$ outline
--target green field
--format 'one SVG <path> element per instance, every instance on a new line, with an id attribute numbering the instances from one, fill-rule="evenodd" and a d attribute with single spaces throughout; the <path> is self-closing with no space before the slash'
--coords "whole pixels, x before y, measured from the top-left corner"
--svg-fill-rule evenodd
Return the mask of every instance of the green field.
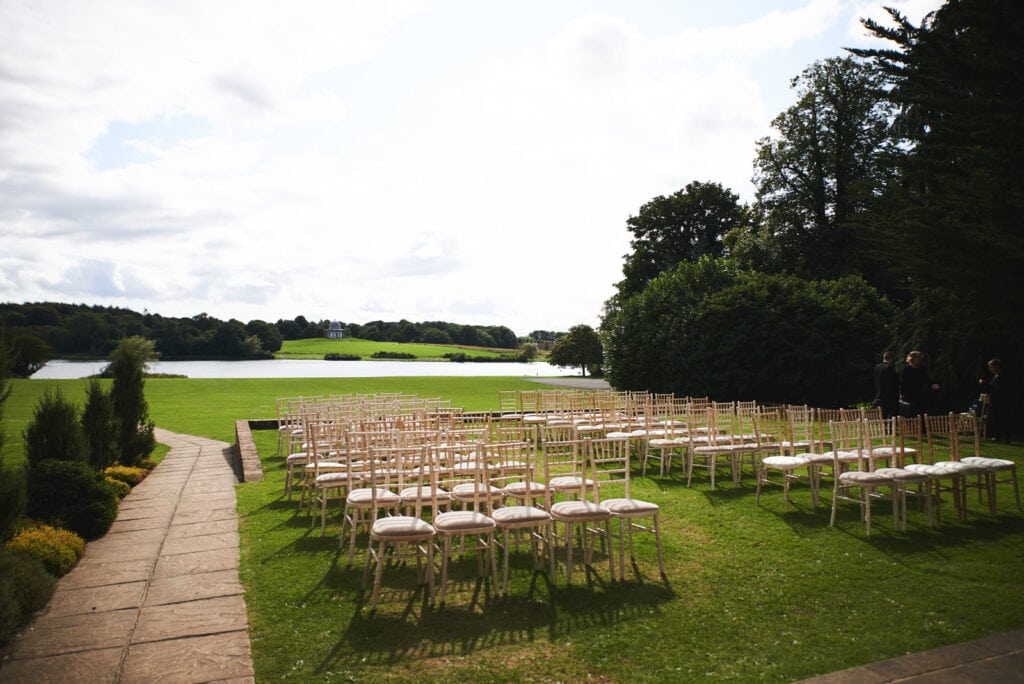
<path id="1" fill-rule="evenodd" d="M 379 351 L 412 354 L 419 360 L 446 360 L 443 355 L 461 353 L 470 356 L 479 356 L 491 358 L 498 358 L 504 355 L 514 354 L 516 350 L 506 350 L 504 353 L 490 349 L 449 345 L 436 345 L 412 343 L 382 342 L 353 338 L 336 340 L 321 338 L 290 340 L 283 341 L 282 349 L 275 354 L 276 359 L 323 359 L 325 354 L 332 353 L 355 355 L 367 360 L 371 358 L 372 354 Z"/>
<path id="2" fill-rule="evenodd" d="M 1015 508 L 1012 488 L 1000 484 L 997 515 L 988 515 L 972 491 L 969 519 L 958 522 L 947 504 L 941 528 L 929 529 L 923 512 L 912 510 L 907 533 L 894 533 L 886 505 L 876 507 L 875 534 L 868 540 L 855 508 L 842 507 L 836 529 L 828 527 L 829 508 L 812 509 L 807 487 L 795 486 L 791 510 L 785 512 L 780 489 L 768 490 L 757 507 L 750 473 L 736 489 L 728 484 L 711 492 L 705 477 L 689 488 L 677 471 L 667 478 L 634 476 L 634 496 L 657 502 L 661 508 L 667 580 L 659 579 L 652 540 L 646 535 L 637 538 L 638 565 L 625 582 L 608 583 L 607 566 L 599 559 L 594 572 L 569 588 L 532 573 L 524 553 L 514 564 L 509 598 L 494 596 L 488 582 L 478 582 L 473 560 L 453 565 L 447 608 L 427 607 L 409 566 L 386 571 L 380 607 L 372 617 L 365 612 L 366 595 L 361 591 L 362 553 L 352 567 L 338 550 L 336 509 L 325 538 L 283 493 L 283 459 L 276 455 L 275 431 L 255 432 L 265 471 L 264 482 L 238 485 L 242 568 L 257 681 L 335 682 L 340 681 L 668 682 L 721 680 L 784 682 L 1024 627 L 1024 585 L 1019 568 L 1024 554 L 1024 516 Z M 230 441 L 235 419 L 274 416 L 274 397 L 355 392 L 402 391 L 449 398 L 468 409 L 497 409 L 497 389 L 536 389 L 538 384 L 515 378 L 390 378 L 305 380 L 146 380 L 146 394 L 158 426 Z M 42 388 L 57 385 L 78 398 L 83 381 L 16 381 L 8 409 L 8 435 L 17 436 Z M 983 454 L 1024 462 L 1022 447 L 984 443 Z"/>

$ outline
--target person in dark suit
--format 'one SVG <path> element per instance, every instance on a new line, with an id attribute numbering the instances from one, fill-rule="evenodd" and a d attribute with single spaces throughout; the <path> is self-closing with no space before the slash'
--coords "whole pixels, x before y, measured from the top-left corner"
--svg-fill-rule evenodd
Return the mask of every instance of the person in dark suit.
<path id="1" fill-rule="evenodd" d="M 883 353 L 883 361 L 874 367 L 873 373 L 875 385 L 875 394 L 873 405 L 881 408 L 883 417 L 887 419 L 899 414 L 899 378 L 895 368 L 895 354 L 889 350 Z"/>
<path id="2" fill-rule="evenodd" d="M 1001 360 L 994 358 L 988 362 L 989 378 L 981 380 L 982 392 L 989 394 L 989 431 L 992 440 L 1009 442 L 1011 438 L 1010 431 L 1010 403 L 1008 395 L 1008 386 L 1002 373 Z"/>
<path id="3" fill-rule="evenodd" d="M 908 405 L 909 416 L 918 416 L 926 413 L 931 391 L 939 389 L 939 385 L 931 382 L 928 376 L 927 370 L 923 364 L 923 354 L 919 351 L 911 351 L 906 358 L 906 363 L 902 368 L 899 375 L 900 385 L 900 399 Z"/>

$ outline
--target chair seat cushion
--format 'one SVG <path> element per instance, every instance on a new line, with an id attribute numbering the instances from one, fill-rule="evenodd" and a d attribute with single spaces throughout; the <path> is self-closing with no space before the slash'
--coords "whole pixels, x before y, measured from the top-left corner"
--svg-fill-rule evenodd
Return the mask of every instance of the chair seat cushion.
<path id="1" fill-rule="evenodd" d="M 338 486 L 347 485 L 349 478 L 348 473 L 346 472 L 335 471 L 318 475 L 315 481 L 317 485 L 321 487 L 326 486 Z"/>
<path id="2" fill-rule="evenodd" d="M 447 491 L 440 487 L 434 488 L 430 486 L 425 486 L 421 488 L 417 486 L 412 486 L 402 489 L 399 493 L 399 497 L 403 503 L 413 502 L 418 500 L 425 501 L 429 501 L 435 498 L 440 503 L 447 503 L 451 501 L 451 495 Z"/>
<path id="3" fill-rule="evenodd" d="M 984 473 L 986 469 L 981 466 L 962 461 L 938 461 L 934 465 L 952 470 L 961 475 L 971 475 Z"/>
<path id="4" fill-rule="evenodd" d="M 552 505 L 550 511 L 552 517 L 559 520 L 603 520 L 610 518 L 610 511 L 597 504 L 587 501 L 563 501 Z"/>
<path id="5" fill-rule="evenodd" d="M 549 482 L 549 488 L 557 490 L 574 489 L 578 489 L 583 487 L 592 485 L 592 481 L 578 476 L 555 476 Z"/>
<path id="6" fill-rule="evenodd" d="M 504 490 L 495 486 L 479 483 L 464 483 L 454 486 L 451 490 L 451 494 L 455 497 L 462 499 L 472 499 L 475 493 L 479 493 L 479 495 L 485 497 L 489 495 L 492 497 L 496 496 L 500 496 L 504 494 Z"/>
<path id="7" fill-rule="evenodd" d="M 609 511 L 614 515 L 647 515 L 657 513 L 659 509 L 658 505 L 650 502 L 628 498 L 613 498 L 600 501 L 599 506 Z"/>
<path id="8" fill-rule="evenodd" d="M 762 458 L 762 464 L 769 467 L 781 470 L 789 470 L 808 466 L 811 460 L 804 455 L 789 456 L 777 455 Z"/>
<path id="9" fill-rule="evenodd" d="M 548 512 L 533 506 L 510 506 L 493 510 L 491 517 L 498 525 L 510 525 L 541 524 L 551 520 L 551 516 Z"/>
<path id="10" fill-rule="evenodd" d="M 939 466 L 919 463 L 917 464 L 909 464 L 905 466 L 905 470 L 922 473 L 926 475 L 931 479 L 937 479 L 953 477 L 958 474 L 953 470 Z"/>
<path id="11" fill-rule="evenodd" d="M 532 495 L 539 496 L 545 493 L 547 488 L 544 484 L 537 482 L 531 482 L 521 481 L 507 484 L 503 489 L 506 495 L 518 498 L 523 498 L 528 493 Z"/>
<path id="12" fill-rule="evenodd" d="M 1015 462 L 1009 460 L 983 457 L 966 457 L 962 459 L 963 463 L 979 466 L 988 470 L 1006 470 L 1016 468 Z"/>
<path id="13" fill-rule="evenodd" d="M 286 459 L 286 463 L 290 465 L 298 463 L 304 464 L 308 462 L 310 456 L 305 452 L 299 452 L 292 454 L 288 455 Z"/>
<path id="14" fill-rule="evenodd" d="M 488 532 L 494 529 L 495 521 L 490 517 L 475 511 L 449 511 L 436 516 L 434 520 L 434 528 L 439 533 L 458 533 L 467 534 Z"/>
<path id="15" fill-rule="evenodd" d="M 371 530 L 371 537 L 379 540 L 381 539 L 403 541 L 421 539 L 428 539 L 434 535 L 435 530 L 430 524 L 420 519 L 409 516 L 392 516 L 377 519 L 373 524 Z"/>
<path id="16" fill-rule="evenodd" d="M 893 479 L 889 477 L 876 472 L 864 471 L 847 471 L 839 474 L 839 481 L 843 483 L 855 486 L 881 486 L 888 485 L 893 483 Z"/>
<path id="17" fill-rule="evenodd" d="M 884 475 L 902 483 L 919 483 L 927 481 L 930 477 L 926 474 L 918 471 L 899 468 L 881 468 L 875 471 L 879 474 Z"/>
<path id="18" fill-rule="evenodd" d="M 350 491 L 346 498 L 346 502 L 351 505 L 360 506 L 368 506 L 372 504 L 373 490 L 370 488 L 361 488 Z M 399 495 L 389 490 L 377 488 L 376 491 L 376 499 L 379 506 L 391 505 L 399 503 L 400 499 Z"/>
<path id="19" fill-rule="evenodd" d="M 688 444 L 689 440 L 687 437 L 676 437 L 672 438 L 658 438 L 649 440 L 649 445 L 652 447 L 664 447 L 683 446 Z"/>

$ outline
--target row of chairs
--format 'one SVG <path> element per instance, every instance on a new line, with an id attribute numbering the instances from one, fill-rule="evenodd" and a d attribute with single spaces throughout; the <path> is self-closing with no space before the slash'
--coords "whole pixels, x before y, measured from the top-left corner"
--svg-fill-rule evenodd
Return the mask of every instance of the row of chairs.
<path id="1" fill-rule="evenodd" d="M 540 451 L 535 440 L 507 441 L 494 439 L 502 434 L 490 430 L 454 435 L 443 430 L 391 430 L 386 443 L 375 439 L 381 432 L 365 434 L 324 414 L 307 415 L 307 445 L 313 453 L 313 463 L 338 482 L 345 499 L 339 545 L 349 544 L 349 559 L 355 554 L 358 529 L 369 529 L 364 586 L 375 564 L 371 611 L 377 606 L 383 568 L 387 560 L 415 558 L 421 581 L 425 581 L 433 598 L 434 556 L 440 556 L 441 579 L 436 601 L 446 602 L 448 565 L 454 553 L 477 552 L 482 576 L 489 567 L 495 586 L 507 592 L 510 550 L 526 540 L 531 544 L 535 567 L 548 566 L 554 581 L 557 557 L 564 557 L 567 584 L 573 579 L 573 539 L 578 536 L 587 567 L 592 564 L 594 535 L 601 537 L 607 550 L 610 576 L 615 579 L 612 539 L 618 538 L 619 578 L 625 577 L 626 541 L 633 558 L 632 534 L 638 530 L 652 531 L 656 540 L 660 571 L 664 574 L 657 505 L 630 497 L 630 454 L 626 438 L 582 439 L 568 426 L 546 428 Z M 503 552 L 502 579 L 499 585 L 495 555 L 496 537 Z M 618 498 L 600 494 L 615 486 Z M 563 525 L 564 533 L 558 536 L 556 526 Z M 613 534 L 611 521 L 619 523 Z"/>
<path id="2" fill-rule="evenodd" d="M 839 502 L 852 501 L 858 504 L 869 536 L 871 532 L 871 501 L 883 498 L 892 502 L 895 528 L 907 529 L 907 496 L 914 496 L 925 505 L 930 526 L 941 522 L 941 502 L 948 492 L 960 519 L 967 517 L 967 489 L 976 489 L 980 503 L 987 503 L 988 511 L 995 515 L 997 483 L 1005 482 L 1012 485 L 1018 510 L 1021 506 L 1015 462 L 1009 460 L 985 458 L 980 455 L 979 424 L 974 414 L 950 414 L 937 416 L 878 418 L 861 418 L 829 421 L 809 447 L 786 454 L 776 454 L 762 458 L 757 477 L 758 501 L 762 485 L 773 482 L 769 476 L 773 471 L 781 474 L 786 507 L 788 508 L 790 483 L 804 478 L 809 482 L 814 506 L 818 505 L 821 478 L 827 473 L 833 480 L 831 525 L 835 525 Z"/>

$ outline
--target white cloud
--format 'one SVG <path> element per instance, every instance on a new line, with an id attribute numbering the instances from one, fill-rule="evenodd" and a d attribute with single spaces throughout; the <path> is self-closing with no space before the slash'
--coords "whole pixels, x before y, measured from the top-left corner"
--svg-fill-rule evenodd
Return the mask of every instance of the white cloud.
<path id="1" fill-rule="evenodd" d="M 784 85 L 804 66 L 849 44 L 852 18 L 874 8 L 847 0 L 781 0 L 763 9 L 731 0 L 716 5 L 605 3 L 603 12 L 573 13 L 573 6 L 527 1 L 511 7 L 462 3 L 315 1 L 297 5 L 268 1 L 244 3 L 40 0 L 0 4 L 0 259 L 0 299 L 14 301 L 49 299 L 115 304 L 172 315 L 209 314 L 224 318 L 328 317 L 353 322 L 383 318 L 507 325 L 519 333 L 597 322 L 602 302 L 612 294 L 630 238 L 624 221 L 652 196 L 676 191 L 692 180 L 718 181 L 749 199 L 754 142 L 791 97 Z M 931 7 L 918 0 L 900 7 Z"/>

